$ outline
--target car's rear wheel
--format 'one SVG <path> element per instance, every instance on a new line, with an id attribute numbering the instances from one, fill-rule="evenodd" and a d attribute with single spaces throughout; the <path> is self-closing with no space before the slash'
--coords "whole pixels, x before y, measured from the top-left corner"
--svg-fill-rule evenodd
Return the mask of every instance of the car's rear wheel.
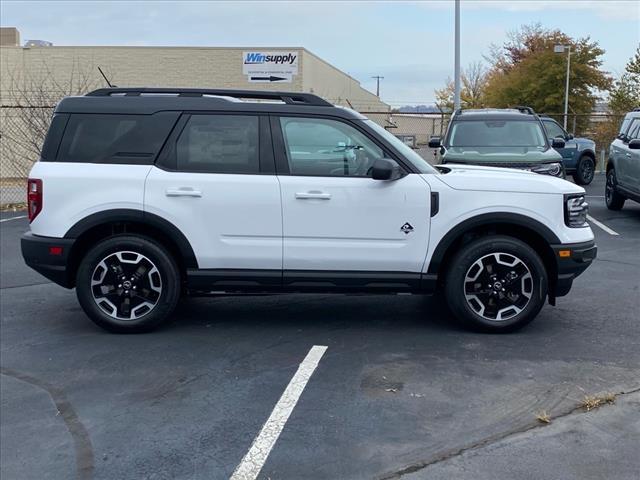
<path id="1" fill-rule="evenodd" d="M 605 194 L 605 201 L 608 209 L 613 210 L 620 210 L 623 208 L 626 198 L 618 193 L 616 189 L 617 183 L 616 173 L 614 168 L 612 168 L 607 171 L 606 179 Z"/>
<path id="2" fill-rule="evenodd" d="M 106 239 L 89 251 L 80 262 L 76 282 L 77 297 L 84 311 L 96 324 L 112 332 L 127 333 L 143 332 L 152 330 L 166 321 L 174 310 L 180 296 L 180 273 L 174 260 L 162 246 L 145 237 L 128 235 L 121 235 Z"/>
<path id="3" fill-rule="evenodd" d="M 446 276 L 445 293 L 449 308 L 462 323 L 471 328 L 493 332 L 504 332 L 513 331 L 522 327 L 534 319 L 544 304 L 547 293 L 548 278 L 543 262 L 535 251 L 525 243 L 512 237 L 495 235 L 481 238 L 464 246 L 453 258 Z"/>
<path id="4" fill-rule="evenodd" d="M 576 171 L 573 175 L 574 180 L 576 184 L 581 185 L 586 185 L 590 184 L 593 180 L 595 172 L 595 163 L 594 159 L 587 155 L 583 155 L 579 160 L 577 166 Z"/>

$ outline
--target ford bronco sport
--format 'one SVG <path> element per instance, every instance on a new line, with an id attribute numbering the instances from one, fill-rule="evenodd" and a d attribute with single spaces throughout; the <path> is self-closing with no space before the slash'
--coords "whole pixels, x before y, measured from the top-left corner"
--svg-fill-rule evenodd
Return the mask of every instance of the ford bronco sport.
<path id="1" fill-rule="evenodd" d="M 573 279 L 587 268 L 597 253 L 592 232 L 586 221 L 587 206 L 582 188 L 557 178 L 515 170 L 456 165 L 434 168 L 382 127 L 353 111 L 334 106 L 314 94 L 192 89 L 109 88 L 62 100 L 57 106 L 39 160 L 32 168 L 28 182 L 29 231 L 22 239 L 22 253 L 27 264 L 56 283 L 76 290 L 80 305 L 93 321 L 110 331 L 127 332 L 152 330 L 170 317 L 181 295 L 300 292 L 441 293 L 456 317 L 470 326 L 496 332 L 515 330 L 534 319 L 548 297 L 550 303 L 569 292 Z"/>
<path id="2" fill-rule="evenodd" d="M 606 171 L 605 199 L 607 207 L 612 210 L 619 210 L 623 208 L 625 201 L 629 199 L 640 202 L 640 107 L 626 114 L 621 125 L 619 133 L 610 146 L 609 155 Z"/>
<path id="3" fill-rule="evenodd" d="M 561 155 L 556 149 L 565 148 L 565 139 L 548 137 L 541 120 L 530 107 L 519 107 L 511 109 L 486 109 L 456 110 L 451 117 L 443 143 L 438 136 L 429 140 L 429 148 L 440 148 L 441 164 L 461 164 L 502 167 L 529 170 L 537 173 L 564 178 L 565 174 Z"/>

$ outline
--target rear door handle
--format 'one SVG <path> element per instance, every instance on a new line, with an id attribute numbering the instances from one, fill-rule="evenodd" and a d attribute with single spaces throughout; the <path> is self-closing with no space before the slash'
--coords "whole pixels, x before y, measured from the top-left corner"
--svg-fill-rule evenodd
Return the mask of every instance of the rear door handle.
<path id="1" fill-rule="evenodd" d="M 299 192 L 295 194 L 295 199 L 311 199 L 330 200 L 332 194 L 318 191 L 310 191 L 308 192 Z"/>
<path id="2" fill-rule="evenodd" d="M 177 188 L 167 188 L 165 192 L 166 196 L 171 197 L 177 197 L 181 196 L 186 197 L 202 197 L 202 192 L 194 189 L 190 187 L 181 187 Z"/>

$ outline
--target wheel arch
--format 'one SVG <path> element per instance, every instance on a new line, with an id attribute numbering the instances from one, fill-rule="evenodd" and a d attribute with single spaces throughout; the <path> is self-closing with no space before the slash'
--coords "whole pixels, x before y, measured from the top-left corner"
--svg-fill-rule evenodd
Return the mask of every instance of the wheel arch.
<path id="1" fill-rule="evenodd" d="M 562 243 L 553 231 L 540 222 L 524 215 L 506 212 L 501 213 L 489 213 L 468 219 L 460 223 L 450 230 L 438 243 L 430 260 L 427 274 L 436 276 L 440 279 L 444 279 L 444 274 L 457 251 L 464 245 L 477 238 L 493 234 L 510 236 L 519 239 L 533 248 L 540 256 L 547 270 L 550 286 L 556 277 L 557 269 L 554 252 L 551 245 Z M 552 287 L 548 291 L 553 292 Z"/>
<path id="2" fill-rule="evenodd" d="M 68 266 L 71 284 L 75 286 L 75 278 L 79 264 L 84 254 L 98 241 L 114 235 L 126 233 L 144 235 L 161 244 L 173 255 L 182 273 L 191 268 L 198 268 L 197 260 L 191 244 L 183 233 L 172 223 L 154 214 L 133 209 L 114 209 L 95 213 L 81 220 L 72 226 L 63 237 L 75 240 L 69 256 Z"/>

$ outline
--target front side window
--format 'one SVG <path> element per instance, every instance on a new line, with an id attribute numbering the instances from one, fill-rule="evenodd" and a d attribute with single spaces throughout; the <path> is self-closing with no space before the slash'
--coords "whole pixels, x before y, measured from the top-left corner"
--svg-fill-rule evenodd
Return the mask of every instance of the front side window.
<path id="1" fill-rule="evenodd" d="M 544 120 L 544 125 L 548 135 L 548 137 L 553 138 L 562 137 L 560 138 L 565 138 L 565 132 L 556 122 L 552 121 L 548 121 Z"/>
<path id="2" fill-rule="evenodd" d="M 640 138 L 640 118 L 635 118 L 637 119 L 633 119 L 629 128 L 627 135 L 628 140 L 631 140 Z"/>
<path id="3" fill-rule="evenodd" d="M 340 121 L 316 118 L 284 117 L 280 120 L 291 175 L 332 176 L 367 177 L 373 164 L 377 159 L 384 158 L 383 150 L 357 129 Z"/>
<path id="4" fill-rule="evenodd" d="M 520 147 L 542 149 L 546 149 L 546 139 L 542 128 L 539 122 L 535 121 L 507 120 L 466 120 L 455 122 L 452 126 L 448 141 L 450 147 L 471 148 L 493 148 L 506 149 Z"/>
<path id="5" fill-rule="evenodd" d="M 198 114 L 190 117 L 179 137 L 176 144 L 176 167 L 178 171 L 213 173 L 224 173 L 255 174 L 259 173 L 259 120 L 258 116 L 238 115 L 202 115 Z"/>

